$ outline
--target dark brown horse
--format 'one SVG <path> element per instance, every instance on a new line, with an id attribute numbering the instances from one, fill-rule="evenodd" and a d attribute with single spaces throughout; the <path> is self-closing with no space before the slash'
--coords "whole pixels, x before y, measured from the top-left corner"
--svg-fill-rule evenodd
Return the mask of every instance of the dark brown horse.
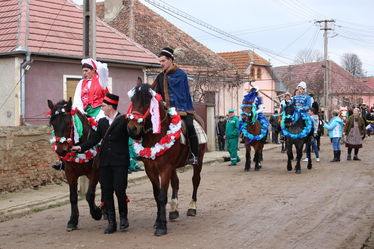
<path id="1" fill-rule="evenodd" d="M 92 129 L 87 118 L 81 113 L 79 111 L 71 110 L 72 103 L 70 98 L 68 102 L 63 100 L 54 105 L 52 101 L 48 99 L 48 105 L 50 109 L 50 124 L 53 128 L 54 132 L 53 142 L 54 150 L 65 165 L 65 173 L 67 181 L 69 185 L 71 209 L 71 215 L 67 225 L 67 231 L 71 231 L 77 229 L 79 215 L 78 204 L 78 195 L 77 191 L 78 179 L 81 176 L 86 175 L 89 180 L 89 186 L 86 195 L 86 199 L 89 205 L 91 215 L 93 219 L 100 220 L 102 216 L 101 209 L 95 205 L 95 192 L 99 177 L 99 172 L 98 167 L 93 166 L 94 161 L 92 158 L 95 153 L 90 151 L 80 158 L 75 158 L 75 153 L 70 151 L 71 146 L 73 145 L 74 137 L 73 115 L 77 115 L 82 122 L 83 126 L 83 134 L 78 143 L 86 142 Z"/>
<path id="2" fill-rule="evenodd" d="M 164 104 L 160 101 L 157 102 L 161 121 L 161 130 L 159 134 L 153 134 L 150 110 L 150 103 L 152 98 L 155 94 L 150 88 L 148 84 L 143 84 L 139 87 L 136 87 L 134 94 L 131 98 L 132 106 L 128 114 L 129 120 L 127 128 L 130 136 L 135 139 L 141 138 L 143 148 L 148 148 L 137 152 L 144 163 L 146 173 L 152 183 L 154 198 L 157 204 L 157 217 L 154 225 L 155 229 L 155 235 L 159 236 L 167 233 L 166 206 L 168 198 L 167 194 L 170 182 L 172 189 L 172 197 L 170 205 L 169 219 L 173 220 L 179 217 L 178 206 L 177 199 L 178 201 L 179 180 L 175 169 L 185 166 L 189 155 L 189 146 L 180 143 L 178 138 L 171 147 L 154 158 L 149 158 L 149 154 L 155 153 L 155 143 L 159 145 L 166 141 L 170 141 L 167 137 L 167 133 L 173 130 L 171 123 L 178 123 L 179 115 L 170 116 L 165 109 Z M 192 199 L 187 212 L 188 216 L 196 216 L 197 191 L 200 183 L 200 176 L 206 144 L 199 144 L 198 164 L 193 167 L 193 175 L 192 179 L 193 187 Z"/>
<path id="3" fill-rule="evenodd" d="M 243 135 L 246 149 L 246 159 L 244 171 L 249 171 L 251 167 L 251 148 L 252 146 L 255 152 L 254 158 L 255 166 L 255 171 L 258 171 L 261 167 L 261 163 L 264 144 L 264 137 L 265 139 L 267 134 L 268 124 L 266 118 L 259 119 L 254 103 L 251 101 L 243 101 L 242 104 L 242 115 L 241 113 L 242 118 L 241 131 Z"/>

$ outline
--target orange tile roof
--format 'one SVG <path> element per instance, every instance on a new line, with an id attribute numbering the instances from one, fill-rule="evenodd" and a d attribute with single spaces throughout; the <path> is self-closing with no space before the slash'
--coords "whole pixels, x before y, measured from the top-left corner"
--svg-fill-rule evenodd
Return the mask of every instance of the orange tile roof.
<path id="1" fill-rule="evenodd" d="M 198 42 L 193 38 L 178 28 L 170 22 L 150 9 L 139 1 L 135 0 L 135 6 L 133 9 L 134 13 L 135 27 L 133 39 L 157 55 L 163 47 L 168 47 L 173 48 L 177 64 L 184 65 L 207 67 L 232 68 L 232 65 L 202 44 Z M 112 21 L 108 21 L 109 25 L 119 30 L 129 36 L 129 24 L 130 8 L 124 7 Z M 105 8 L 103 3 L 97 3 L 97 16 L 104 19 Z M 128 0 L 123 0 L 124 6 L 130 6 L 130 1 Z"/>
<path id="2" fill-rule="evenodd" d="M 32 0 L 28 1 L 8 0 L 0 2 L 1 13 L 0 14 L 0 53 L 11 53 L 24 48 L 28 49 L 31 53 L 50 55 L 82 57 L 83 52 L 83 15 L 81 7 L 75 4 L 70 0 Z M 105 23 L 98 18 L 96 24 L 97 28 L 96 55 L 99 60 L 111 60 L 125 63 L 148 64 L 158 64 L 158 60 L 156 56 L 149 51 Z"/>
<path id="3" fill-rule="evenodd" d="M 267 61 L 252 51 L 248 50 L 243 51 L 228 52 L 224 52 L 216 53 L 219 55 L 236 67 L 239 70 L 243 72 L 249 67 L 251 62 L 255 64 L 262 65 L 272 65 Z"/>

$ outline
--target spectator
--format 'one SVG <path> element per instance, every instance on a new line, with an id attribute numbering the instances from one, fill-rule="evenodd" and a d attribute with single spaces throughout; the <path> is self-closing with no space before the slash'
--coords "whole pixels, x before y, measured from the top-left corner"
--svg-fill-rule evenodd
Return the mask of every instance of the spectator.
<path id="1" fill-rule="evenodd" d="M 327 125 L 325 122 L 324 126 L 329 132 L 329 136 L 332 142 L 334 157 L 330 162 L 340 162 L 340 156 L 341 152 L 340 145 L 340 141 L 342 136 L 342 132 L 343 120 L 338 116 L 340 111 L 336 110 L 335 109 L 332 113 L 333 117 Z"/>
<path id="2" fill-rule="evenodd" d="M 272 115 L 271 116 L 269 120 L 270 125 L 271 123 L 272 131 L 272 143 L 275 144 L 279 144 L 278 138 L 279 136 L 280 126 L 278 122 L 278 118 L 275 116 L 273 116 L 279 114 L 278 113 L 277 109 L 276 111 L 275 109 L 274 115 Z"/>
<path id="3" fill-rule="evenodd" d="M 360 160 L 358 157 L 358 153 L 360 148 L 362 148 L 362 142 L 365 137 L 366 128 L 364 118 L 360 117 L 360 113 L 358 108 L 353 109 L 353 115 L 349 117 L 349 118 L 344 129 L 344 132 L 346 136 L 346 146 L 348 150 L 347 160 L 351 160 L 351 154 L 353 148 L 354 150 L 354 155 L 353 160 Z"/>
<path id="4" fill-rule="evenodd" d="M 218 139 L 219 151 L 224 151 L 225 145 L 225 135 L 226 125 L 226 121 L 224 117 L 225 116 L 220 116 L 216 126 L 216 131 Z"/>
<path id="5" fill-rule="evenodd" d="M 311 116 L 313 124 L 313 128 L 314 132 L 313 133 L 313 137 L 311 143 L 313 151 L 315 152 L 316 160 L 318 162 L 320 161 L 319 156 L 319 150 L 317 146 L 316 140 L 317 140 L 316 138 L 318 135 L 319 119 L 318 114 L 317 114 L 315 109 L 314 108 L 310 108 L 309 111 L 309 115 Z M 306 150 L 308 156 L 308 150 L 310 150 L 310 147 L 309 148 L 307 145 Z M 308 161 L 308 157 L 307 157 L 302 161 Z"/>
<path id="6" fill-rule="evenodd" d="M 234 109 L 230 109 L 229 112 L 228 117 L 229 117 L 226 123 L 225 139 L 227 139 L 228 145 L 227 143 L 227 148 L 230 155 L 230 158 L 231 162 L 229 166 L 233 166 L 237 164 L 240 160 L 239 156 L 237 155 L 238 149 L 239 129 L 239 119 L 234 114 Z"/>

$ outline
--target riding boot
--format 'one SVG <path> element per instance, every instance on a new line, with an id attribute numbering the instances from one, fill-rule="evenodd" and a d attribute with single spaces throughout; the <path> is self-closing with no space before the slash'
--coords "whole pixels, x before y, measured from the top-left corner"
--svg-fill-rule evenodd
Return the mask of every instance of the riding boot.
<path id="1" fill-rule="evenodd" d="M 61 170 L 65 170 L 65 165 L 63 161 L 58 161 L 60 162 L 52 165 L 51 166 L 52 168 L 59 171 Z"/>
<path id="2" fill-rule="evenodd" d="M 127 216 L 128 216 L 128 210 L 126 198 L 124 199 L 126 200 L 118 201 L 119 214 L 120 218 L 120 227 L 119 225 L 120 231 L 123 231 L 129 227 L 129 224 Z"/>
<path id="3" fill-rule="evenodd" d="M 105 234 L 109 234 L 114 233 L 117 229 L 117 225 L 116 220 L 115 213 L 114 209 L 111 208 L 107 210 L 108 216 L 108 225 L 104 232 Z"/>
<path id="4" fill-rule="evenodd" d="M 329 162 L 337 162 L 337 151 L 333 151 L 334 153 L 334 158 Z"/>
<path id="5" fill-rule="evenodd" d="M 191 150 L 191 155 L 189 159 L 188 160 L 188 164 L 197 165 L 198 163 L 198 140 L 197 135 L 193 135 L 189 137 L 190 148 Z"/>

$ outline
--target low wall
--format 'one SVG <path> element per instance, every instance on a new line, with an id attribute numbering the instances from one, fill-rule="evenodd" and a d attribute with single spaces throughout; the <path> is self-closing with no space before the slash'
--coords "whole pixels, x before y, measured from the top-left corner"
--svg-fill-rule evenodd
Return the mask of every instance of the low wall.
<path id="1" fill-rule="evenodd" d="M 49 141 L 51 137 L 51 129 L 47 126 L 24 126 L 22 127 L 0 127 L 0 192 L 11 192 L 25 188 L 36 187 L 50 183 L 57 183 L 65 180 L 65 176 L 63 172 L 54 170 L 49 166 L 57 161 L 56 155 L 51 151 L 51 147 Z"/>

